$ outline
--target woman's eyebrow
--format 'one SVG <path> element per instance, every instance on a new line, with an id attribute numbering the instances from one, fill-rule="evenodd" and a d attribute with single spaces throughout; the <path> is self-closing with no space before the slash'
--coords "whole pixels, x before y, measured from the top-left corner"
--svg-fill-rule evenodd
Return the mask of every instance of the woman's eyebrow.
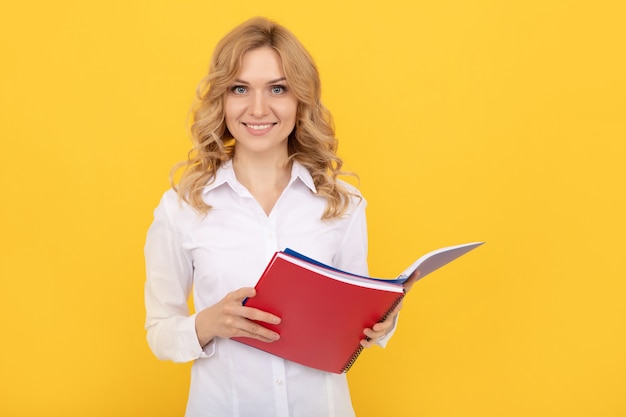
<path id="1" fill-rule="evenodd" d="M 277 79 L 268 81 L 266 84 L 267 85 L 275 84 L 284 81 L 286 81 L 286 77 L 282 77 Z M 235 79 L 234 82 L 235 83 L 247 85 L 249 85 L 249 82 L 242 80 L 239 79 Z"/>
<path id="2" fill-rule="evenodd" d="M 267 84 L 274 84 L 284 81 L 286 81 L 286 77 L 283 77 L 273 80 L 267 82 Z"/>

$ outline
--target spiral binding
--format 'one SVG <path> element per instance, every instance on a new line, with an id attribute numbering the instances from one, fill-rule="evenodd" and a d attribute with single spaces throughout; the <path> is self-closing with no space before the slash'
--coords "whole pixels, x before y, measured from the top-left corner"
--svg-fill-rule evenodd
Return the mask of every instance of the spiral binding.
<path id="1" fill-rule="evenodd" d="M 363 346 L 359 343 L 357 348 L 350 357 L 346 363 L 341 370 L 342 373 L 346 373 L 353 365 L 363 350 Z M 391 313 L 403 299 L 406 293 L 404 291 L 394 302 L 388 310 L 378 322 L 384 322 Z"/>

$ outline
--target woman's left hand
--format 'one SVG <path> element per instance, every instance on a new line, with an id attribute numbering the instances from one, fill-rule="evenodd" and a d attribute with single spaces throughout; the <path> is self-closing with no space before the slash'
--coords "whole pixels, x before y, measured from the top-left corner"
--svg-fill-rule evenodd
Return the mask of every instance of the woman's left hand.
<path id="1" fill-rule="evenodd" d="M 366 328 L 363 333 L 367 337 L 359 342 L 364 348 L 368 348 L 376 344 L 377 340 L 384 337 L 392 330 L 397 316 L 402 306 L 402 301 L 396 307 L 383 322 L 376 323 L 372 328 Z M 403 285 L 405 293 L 409 291 L 419 276 L 419 271 L 416 270 L 405 282 Z"/>
<path id="2" fill-rule="evenodd" d="M 368 348 L 376 344 L 377 340 L 384 337 L 390 332 L 393 327 L 396 318 L 399 312 L 402 307 L 402 303 L 399 303 L 396 307 L 383 322 L 376 323 L 372 328 L 368 328 L 364 329 L 364 335 L 368 337 L 359 341 L 363 347 Z"/>

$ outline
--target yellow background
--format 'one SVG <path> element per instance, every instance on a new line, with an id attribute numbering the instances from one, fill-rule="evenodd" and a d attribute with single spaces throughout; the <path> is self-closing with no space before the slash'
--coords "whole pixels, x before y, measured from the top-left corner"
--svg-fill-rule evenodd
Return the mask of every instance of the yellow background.
<path id="1" fill-rule="evenodd" d="M 626 416 L 626 293 L 625 253 L 626 106 L 625 11 L 621 1 L 335 1 L 298 2 L 141 0 L 81 1 L 4 2 L 0 16 L 0 137 L 3 145 L 0 154 L 0 415 L 5 416 L 170 416 L 183 415 L 189 366 L 160 362 L 148 351 L 143 330 L 143 241 L 155 206 L 168 185 L 168 169 L 187 154 L 186 117 L 198 80 L 204 75 L 214 43 L 234 25 L 254 15 L 266 15 L 286 25 L 304 42 L 320 66 L 326 104 L 333 111 L 346 167 L 357 172 L 369 204 L 371 274 L 392 277 L 425 251 L 445 245 L 483 239 L 489 243 L 417 284 L 406 300 L 398 332 L 387 349 L 366 350 L 349 374 L 355 408 L 360 416 Z"/>

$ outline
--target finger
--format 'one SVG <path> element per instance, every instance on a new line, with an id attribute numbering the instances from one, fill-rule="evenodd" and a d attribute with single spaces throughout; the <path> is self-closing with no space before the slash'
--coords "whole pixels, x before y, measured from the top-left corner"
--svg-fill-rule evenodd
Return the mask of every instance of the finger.
<path id="1" fill-rule="evenodd" d="M 258 323 L 248 320 L 243 319 L 240 323 L 241 323 L 240 332 L 239 336 L 245 337 L 249 337 L 257 339 L 266 342 L 272 342 L 278 340 L 281 336 L 276 332 L 271 330 L 264 327 Z"/>
<path id="2" fill-rule="evenodd" d="M 271 324 L 278 324 L 282 321 L 280 317 L 274 314 L 252 307 L 242 306 L 241 315 L 246 318 L 252 320 L 259 321 Z M 256 294 L 256 290 L 253 288 L 248 288 L 253 292 L 247 292 L 249 298 L 253 298 Z M 241 290 L 246 290 L 246 288 L 242 288 Z"/>
<path id="3" fill-rule="evenodd" d="M 376 323 L 372 326 L 372 329 L 376 331 L 388 331 L 394 324 L 400 309 L 401 309 L 401 306 L 397 306 L 392 312 L 384 321 Z"/>
<path id="4" fill-rule="evenodd" d="M 363 334 L 368 338 L 372 340 L 375 340 L 385 336 L 386 335 L 386 331 L 378 331 L 368 328 L 364 330 Z"/>
<path id="5" fill-rule="evenodd" d="M 377 339 L 362 339 L 360 342 L 361 346 L 364 348 L 370 348 L 373 346 L 377 346 L 376 341 L 377 343 Z"/>
<path id="6" fill-rule="evenodd" d="M 254 297 L 256 294 L 256 289 L 251 287 L 242 287 L 228 294 L 227 297 L 229 300 L 234 301 L 241 303 L 247 298 Z"/>
<path id="7" fill-rule="evenodd" d="M 364 348 L 370 348 L 373 344 L 373 342 L 371 340 L 363 339 L 360 342 L 361 346 Z"/>
<path id="8" fill-rule="evenodd" d="M 227 314 L 230 318 L 228 326 L 232 329 L 232 336 L 250 337 L 265 341 L 271 341 L 278 340 L 279 335 L 276 331 L 264 327 L 262 323 L 267 323 L 276 325 L 280 323 L 280 318 L 272 314 L 255 308 L 247 307 L 238 303 L 232 303 L 225 307 Z"/>
<path id="9" fill-rule="evenodd" d="M 373 331 L 379 333 L 381 332 L 386 334 L 391 328 L 392 322 L 390 321 L 384 321 L 386 322 L 376 323 L 372 328 Z"/>
<path id="10" fill-rule="evenodd" d="M 246 318 L 250 320 L 258 321 L 267 323 L 272 324 L 278 324 L 281 322 L 281 318 L 271 313 L 260 310 L 255 308 L 247 307 L 243 306 L 241 315 Z"/>

